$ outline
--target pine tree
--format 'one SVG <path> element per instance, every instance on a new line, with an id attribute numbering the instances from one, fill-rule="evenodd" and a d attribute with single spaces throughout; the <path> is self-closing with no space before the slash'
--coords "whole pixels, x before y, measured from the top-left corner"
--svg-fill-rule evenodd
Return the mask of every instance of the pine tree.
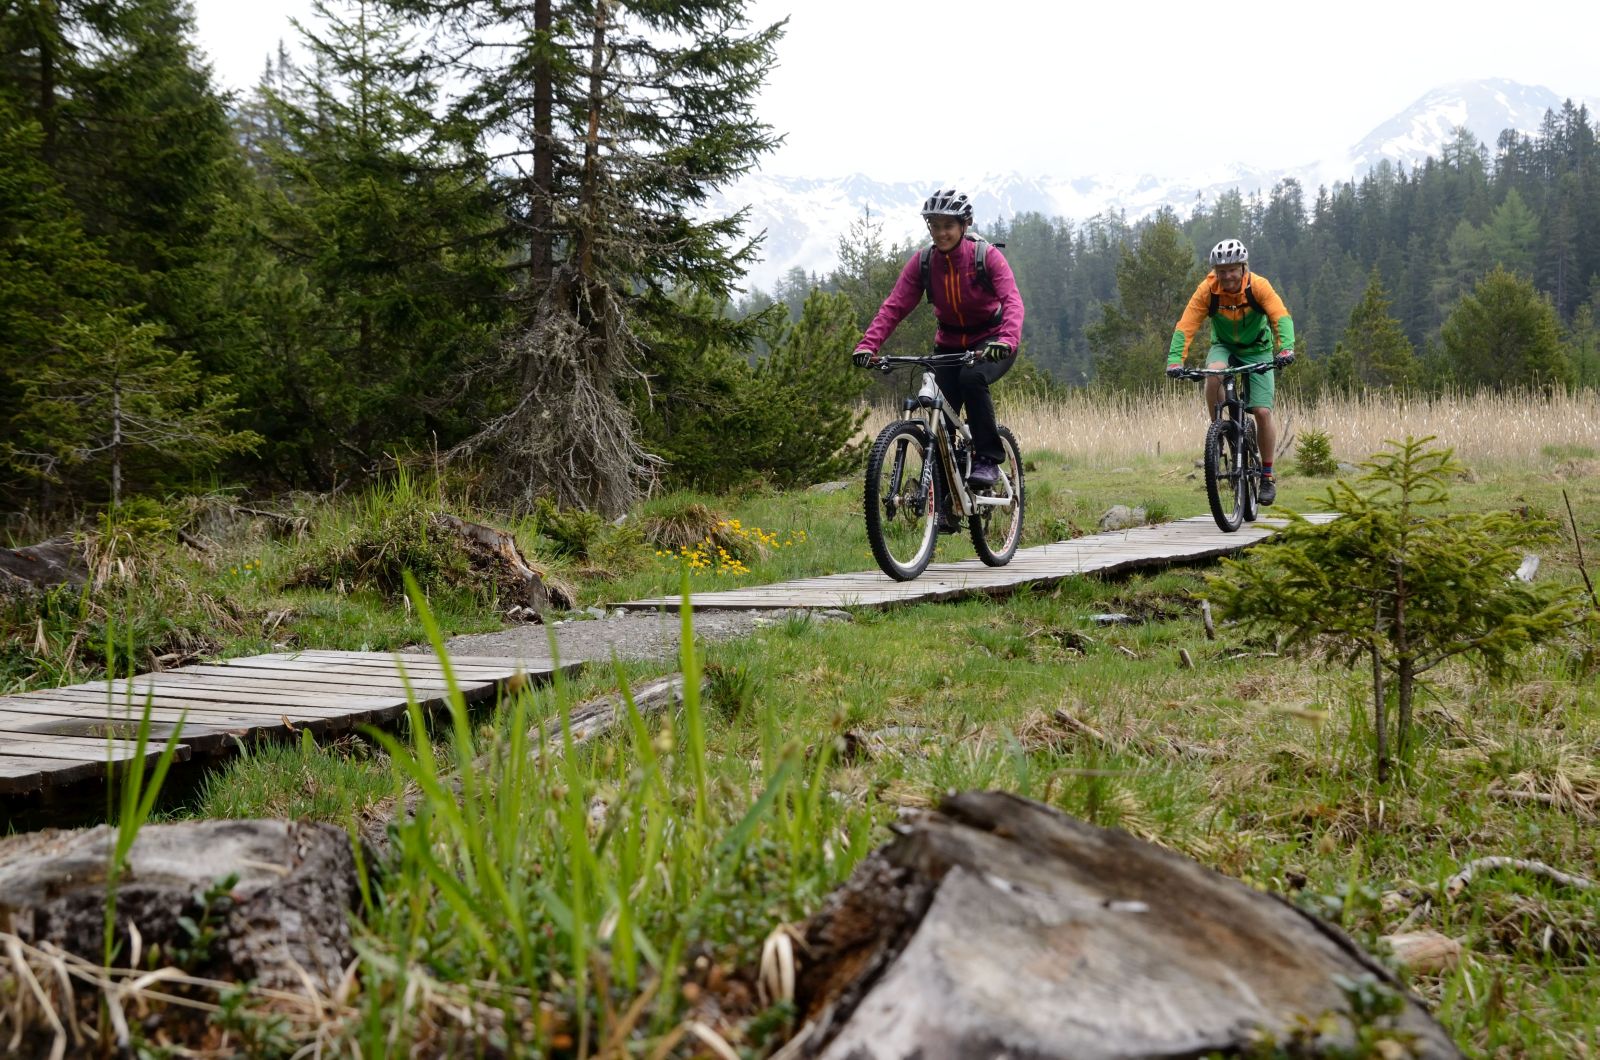
<path id="1" fill-rule="evenodd" d="M 375 3 L 358 2 L 346 19 L 317 2 L 318 26 L 301 30 L 314 64 L 309 72 L 279 63 L 254 105 L 256 120 L 267 133 L 252 142 L 260 175 L 254 199 L 243 206 L 242 230 L 250 234 L 249 245 L 235 248 L 264 282 L 245 288 L 243 308 L 258 322 L 258 340 L 238 373 L 270 439 L 269 465 L 311 469 L 308 485 L 329 489 L 349 472 L 369 472 L 400 449 L 454 444 L 466 436 L 468 404 L 457 377 L 491 350 L 505 307 L 504 248 L 495 237 L 501 226 L 481 159 L 434 130 L 438 86 L 407 71 L 416 60 L 397 21 L 381 17 Z M 300 426 L 280 435 L 284 410 L 293 409 Z"/>
<path id="2" fill-rule="evenodd" d="M 431 49 L 450 75 L 467 83 L 453 117 L 475 143 L 496 153 L 498 204 L 527 253 L 519 259 L 519 322 L 496 363 L 483 366 L 502 397 L 481 431 L 459 450 L 489 457 L 494 499 L 525 507 L 543 493 L 560 502 L 614 514 L 627 508 L 652 470 L 637 442 L 633 418 L 617 392 L 643 354 L 637 328 L 668 329 L 683 312 L 672 291 L 695 286 L 724 301 L 754 249 L 740 239 L 743 217 L 696 218 L 711 189 L 744 173 L 777 139 L 753 114 L 754 95 L 766 73 L 781 26 L 751 31 L 744 22 L 745 0 L 702 0 L 671 5 L 644 0 L 388 0 L 390 7 L 423 17 L 436 33 Z"/>
<path id="3" fill-rule="evenodd" d="M 160 343 L 157 325 L 133 323 L 127 313 L 108 313 L 64 326 L 54 356 L 26 381 L 22 411 L 13 420 L 15 435 L 5 446 L 10 462 L 46 479 L 87 491 L 91 482 L 105 482 L 103 494 L 114 507 L 121 502 L 127 473 L 133 470 L 190 472 L 211 466 L 226 455 L 253 447 L 261 440 L 251 432 L 230 430 L 234 396 L 218 389 L 228 383 L 224 377 L 203 381 L 198 364 L 189 353 L 171 351 Z"/>
<path id="4" fill-rule="evenodd" d="M 1468 295 L 1463 297 L 1445 322 L 1441 334 L 1444 352 L 1460 384 L 1501 390 L 1510 388 L 1564 386 L 1573 382 L 1573 365 L 1562 343 L 1558 321 L 1548 298 L 1540 294 L 1528 280 L 1497 267 Z"/>
<path id="5" fill-rule="evenodd" d="M 1419 367 L 1412 343 L 1390 313 L 1390 303 L 1378 272 L 1375 268 L 1370 275 L 1365 295 L 1352 312 L 1341 346 L 1351 356 L 1354 379 L 1364 386 L 1406 388 L 1415 384 L 1419 377 Z"/>
<path id="6" fill-rule="evenodd" d="M 1116 268 L 1118 303 L 1103 303 L 1100 322 L 1087 331 L 1095 354 L 1096 382 L 1121 390 L 1151 390 L 1163 381 L 1161 371 L 1175 323 L 1201 277 L 1191 244 L 1170 215 L 1162 215 L 1142 231 L 1133 249 L 1124 249 Z M 1209 336 L 1202 332 L 1194 341 L 1207 343 Z"/>

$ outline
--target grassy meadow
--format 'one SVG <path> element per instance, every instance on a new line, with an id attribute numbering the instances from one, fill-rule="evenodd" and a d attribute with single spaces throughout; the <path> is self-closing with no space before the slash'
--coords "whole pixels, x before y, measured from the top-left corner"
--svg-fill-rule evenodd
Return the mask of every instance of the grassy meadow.
<path id="1" fill-rule="evenodd" d="M 570 1056 L 768 1055 L 789 1028 L 790 1007 L 759 980 L 763 946 L 776 930 L 811 913 L 906 807 L 930 806 L 949 789 L 1004 788 L 1161 844 L 1318 912 L 1381 952 L 1381 934 L 1433 929 L 1461 942 L 1462 959 L 1448 970 L 1400 973 L 1472 1057 L 1600 1057 L 1600 888 L 1581 889 L 1510 869 L 1482 875 L 1452 899 L 1442 885 L 1471 859 L 1502 854 L 1600 878 L 1600 662 L 1591 625 L 1527 650 L 1511 680 L 1493 685 L 1463 665 L 1436 672 L 1418 706 L 1416 750 L 1395 781 L 1374 782 L 1368 676 L 1223 627 L 1208 641 L 1198 615 L 1211 567 L 1177 567 L 1129 577 L 1079 579 L 1004 599 L 862 611 L 850 623 L 784 618 L 741 640 L 702 646 L 680 661 L 593 668 L 566 682 L 381 738 L 252 747 L 164 813 L 169 817 L 300 816 L 360 829 L 411 790 L 425 811 L 392 829 L 393 856 L 368 895 L 353 986 L 310 1006 L 247 997 L 224 1010 L 231 1044 L 255 1055 L 501 1052 Z M 354 503 L 302 500 L 306 534 L 278 537 L 253 522 L 211 522 L 215 550 L 197 557 L 129 528 L 101 541 L 112 573 L 100 598 L 61 596 L 39 611 L 1 615 L 0 691 L 93 677 L 112 653 L 135 661 L 304 647 L 377 649 L 500 626 L 494 608 L 439 561 L 417 604 L 354 558 L 373 540 L 424 567 L 434 552 L 406 528 L 437 506 L 476 516 L 468 492 L 405 479 Z M 856 484 L 839 491 L 656 496 L 619 527 L 555 512 L 510 525 L 525 549 L 573 587 L 579 607 L 674 591 L 871 568 Z M 1541 400 L 1483 397 L 1408 403 L 1369 397 L 1284 408 L 1286 432 L 1327 431 L 1338 460 L 1357 462 L 1400 433 L 1437 434 L 1469 469 L 1451 492 L 1458 509 L 1517 509 L 1566 523 L 1569 499 L 1592 576 L 1600 571 L 1600 396 Z M 1027 545 L 1091 532 L 1110 504 L 1142 505 L 1158 521 L 1207 511 L 1195 465 L 1204 424 L 1198 398 L 1178 389 L 1144 400 L 1012 400 L 1000 413 L 1022 439 L 1028 474 Z M 536 747 L 541 730 L 586 697 L 683 667 L 708 675 L 709 691 L 671 718 L 637 719 L 587 748 Z M 1296 475 L 1292 453 L 1280 457 L 1279 508 L 1311 511 L 1332 480 Z M 1540 578 L 1578 583 L 1575 542 L 1569 530 L 1543 556 Z M 939 559 L 970 558 L 969 540 L 941 537 Z M 1129 624 L 1097 625 L 1102 612 L 1129 614 Z"/>

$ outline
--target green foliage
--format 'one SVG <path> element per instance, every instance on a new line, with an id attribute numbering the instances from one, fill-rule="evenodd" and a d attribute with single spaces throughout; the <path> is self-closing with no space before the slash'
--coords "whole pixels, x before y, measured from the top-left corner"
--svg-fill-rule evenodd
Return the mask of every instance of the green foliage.
<path id="1" fill-rule="evenodd" d="M 1527 547 L 1552 539 L 1554 524 L 1508 512 L 1449 512 L 1447 483 L 1460 473 L 1449 451 L 1428 447 L 1429 439 L 1407 439 L 1363 463 L 1366 473 L 1353 485 L 1341 480 L 1327 491 L 1324 506 L 1339 517 L 1327 525 L 1312 525 L 1296 515 L 1284 532 L 1243 559 L 1225 561 L 1223 572 L 1207 580 L 1223 615 L 1268 634 L 1284 633 L 1292 646 L 1328 649 L 1348 665 L 1371 661 L 1378 779 L 1387 778 L 1387 678 L 1394 678 L 1397 753 L 1405 756 L 1417 682 L 1442 663 L 1460 656 L 1495 678 L 1508 674 L 1520 651 L 1575 621 L 1578 599 L 1570 586 L 1530 586 L 1512 577 Z"/>
<path id="2" fill-rule="evenodd" d="M 692 301 L 691 310 L 703 323 L 698 335 L 664 335 L 652 348 L 650 389 L 634 399 L 645 445 L 666 462 L 665 479 L 670 486 L 718 490 L 757 480 L 780 487 L 822 481 L 854 469 L 861 455 L 851 443 L 866 415 L 859 404 L 867 383 L 865 373 L 853 368 L 848 354 L 860 336 L 847 298 L 817 291 L 808 297 L 799 320 L 775 335 L 771 353 L 752 368 L 722 337 L 718 312 L 704 296 Z"/>
<path id="3" fill-rule="evenodd" d="M 87 492 L 90 480 L 105 484 L 94 493 L 120 503 L 125 473 L 142 469 L 153 477 L 166 468 L 195 472 L 211 467 L 227 455 L 252 449 L 262 440 L 252 432 L 232 430 L 228 424 L 234 414 L 234 395 L 223 390 L 227 377 L 204 378 L 195 357 L 160 345 L 158 325 L 134 323 L 120 312 L 62 327 L 55 356 L 26 381 L 22 410 L 14 418 L 15 438 L 3 447 L 11 462 L 54 483 L 77 485 L 79 494 Z"/>
<path id="4" fill-rule="evenodd" d="M 1375 268 L 1370 275 L 1365 294 L 1352 312 L 1342 343 L 1342 349 L 1350 356 L 1353 382 L 1365 387 L 1410 387 L 1418 381 L 1420 369 L 1413 346 L 1389 311 L 1390 303 L 1378 272 Z"/>
<path id="5" fill-rule="evenodd" d="M 1329 476 L 1338 472 L 1337 462 L 1333 454 L 1330 437 L 1326 431 L 1315 429 L 1307 429 L 1300 435 L 1295 448 L 1295 470 L 1298 475 L 1313 477 Z"/>
<path id="6" fill-rule="evenodd" d="M 1498 268 L 1481 281 L 1470 295 L 1463 297 L 1442 327 L 1442 346 L 1459 385 L 1500 390 L 1523 387 L 1538 388 L 1569 385 L 1574 379 L 1573 365 L 1562 343 L 1556 315 L 1549 299 L 1538 292 L 1528 280 Z"/>
<path id="7" fill-rule="evenodd" d="M 1088 329 L 1089 339 L 1095 350 L 1096 381 L 1119 390 L 1150 390 L 1163 383 L 1161 372 L 1175 324 L 1202 274 L 1191 245 L 1172 216 L 1164 214 L 1141 232 L 1133 249 L 1124 249 L 1116 268 L 1118 302 L 1101 305 L 1101 321 Z M 1207 341 L 1204 333 L 1195 339 L 1196 343 Z"/>
<path id="8" fill-rule="evenodd" d="M 427 495 L 410 476 L 402 472 L 391 481 L 371 485 L 349 509 L 318 527 L 314 537 L 307 543 L 286 584 L 291 587 L 333 588 L 342 593 L 366 590 L 391 596 L 402 591 L 408 574 L 430 593 L 440 589 L 456 589 L 487 595 L 494 591 L 474 576 L 466 556 L 452 536 L 437 529 L 433 517 L 442 509 L 438 500 Z"/>
<path id="9" fill-rule="evenodd" d="M 252 100 L 254 180 L 227 218 L 238 234 L 227 269 L 249 281 L 228 287 L 233 311 L 250 321 L 235 367 L 258 430 L 269 439 L 263 461 L 286 483 L 328 489 L 341 480 L 372 473 L 393 453 L 454 445 L 479 425 L 471 417 L 461 370 L 489 358 L 508 307 L 503 227 L 481 157 L 434 118 L 438 86 L 414 73 L 417 53 L 400 21 L 363 2 L 345 18 L 317 2 L 317 28 L 300 31 L 314 64 L 303 71 L 282 58 L 258 87 Z"/>

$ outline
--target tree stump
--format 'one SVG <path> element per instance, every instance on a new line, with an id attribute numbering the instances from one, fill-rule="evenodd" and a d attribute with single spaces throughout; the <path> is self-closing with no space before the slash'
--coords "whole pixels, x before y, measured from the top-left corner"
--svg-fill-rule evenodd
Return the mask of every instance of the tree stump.
<path id="1" fill-rule="evenodd" d="M 437 513 L 432 517 L 436 527 L 452 534 L 460 543 L 473 570 L 492 581 L 496 586 L 501 604 L 535 619 L 551 609 L 564 610 L 574 607 L 574 596 L 568 587 L 528 562 L 520 552 L 512 535 L 502 530 L 442 513 Z"/>
<path id="2" fill-rule="evenodd" d="M 210 924 L 214 933 L 205 953 L 195 955 L 191 973 L 232 981 L 256 980 L 260 986 L 300 993 L 307 987 L 301 969 L 321 993 L 332 993 L 354 955 L 349 919 L 358 899 L 356 868 L 348 834 L 329 825 L 270 820 L 215 820 L 148 825 L 139 832 L 117 887 L 116 932 L 121 948 L 118 963 L 125 966 L 134 960 L 129 924 L 136 926 L 144 958 L 158 945 L 165 963 L 177 951 L 194 951 L 195 940 L 178 919 Z M 48 941 L 97 965 L 102 959 L 107 873 L 114 829 L 101 826 L 81 831 L 50 831 L 13 836 L 0 842 L 0 928 L 34 944 Z M 208 904 L 204 897 L 231 874 L 238 877 L 231 888 Z"/>
<path id="3" fill-rule="evenodd" d="M 794 998 L 804 1026 L 782 1055 L 847 1060 L 980 1057 L 1073 1058 L 1195 1057 L 1294 1042 L 1306 1056 L 1353 1043 L 1357 1022 L 1424 1057 L 1458 1057 L 1458 1049 L 1413 996 L 1337 928 L 1172 852 L 1006 793 L 954 794 L 937 811 L 920 813 L 895 827 L 899 837 L 873 854 L 805 925 Z M 1379 1017 L 1352 1015 L 1350 985 L 1362 982 L 1390 1000 L 1394 1012 Z"/>

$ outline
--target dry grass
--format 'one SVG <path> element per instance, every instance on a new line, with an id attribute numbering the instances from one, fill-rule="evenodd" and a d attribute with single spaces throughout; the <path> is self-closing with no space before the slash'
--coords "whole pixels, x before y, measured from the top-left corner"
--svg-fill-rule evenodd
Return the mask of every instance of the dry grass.
<path id="1" fill-rule="evenodd" d="M 1289 398 L 1279 403 L 1284 438 L 1312 428 L 1328 432 L 1336 458 L 1357 463 L 1395 437 L 1433 435 L 1456 450 L 1457 458 L 1471 465 L 1491 466 L 1545 461 L 1540 452 L 1547 446 L 1600 448 L 1600 392 L 1586 391 L 1571 395 L 1483 394 L 1405 397 L 1380 391 L 1349 398 L 1329 398 L 1313 405 Z M 1026 451 L 1050 449 L 1078 465 L 1112 467 L 1141 459 L 1199 453 L 1206 417 L 1201 400 L 1187 387 L 1149 394 L 1106 396 L 1080 390 L 1060 399 L 1009 398 L 1002 383 L 996 390 L 1000 416 L 1018 435 Z"/>

